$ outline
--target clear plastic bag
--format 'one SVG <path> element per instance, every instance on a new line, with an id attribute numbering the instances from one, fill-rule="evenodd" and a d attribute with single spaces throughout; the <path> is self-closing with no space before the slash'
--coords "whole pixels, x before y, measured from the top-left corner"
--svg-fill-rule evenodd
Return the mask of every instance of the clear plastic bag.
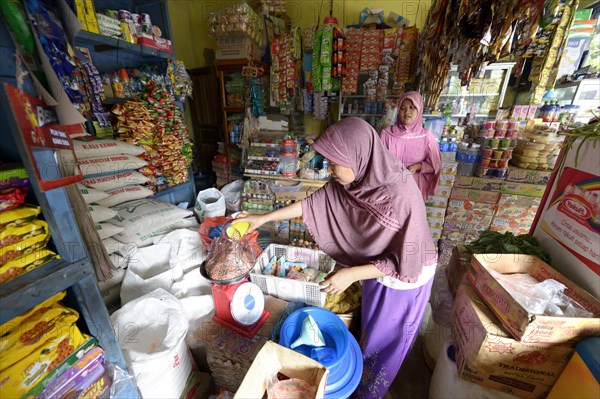
<path id="1" fill-rule="evenodd" d="M 105 361 L 104 365 L 107 372 L 110 378 L 111 383 L 109 393 L 109 398 L 113 399 L 122 398 L 123 394 L 126 385 L 130 384 L 134 387 L 136 387 L 134 378 L 128 371 L 123 369 L 118 365 L 108 361 Z"/>
<path id="2" fill-rule="evenodd" d="M 225 226 L 221 236 L 213 240 L 206 262 L 205 270 L 207 275 L 210 279 L 222 281 L 233 280 L 249 272 L 254 266 L 256 262 L 256 257 L 262 252 L 262 248 L 258 245 L 257 238 L 258 233 L 253 232 L 245 235 L 238 240 L 229 238 L 226 233 L 227 229 Z"/>
<path id="3" fill-rule="evenodd" d="M 562 317 L 575 317 L 590 318 L 594 316 L 579 303 L 565 293 L 566 286 L 559 282 L 553 279 L 548 279 L 540 282 L 526 273 L 503 274 L 490 270 L 492 274 L 511 295 L 531 314 Z"/>

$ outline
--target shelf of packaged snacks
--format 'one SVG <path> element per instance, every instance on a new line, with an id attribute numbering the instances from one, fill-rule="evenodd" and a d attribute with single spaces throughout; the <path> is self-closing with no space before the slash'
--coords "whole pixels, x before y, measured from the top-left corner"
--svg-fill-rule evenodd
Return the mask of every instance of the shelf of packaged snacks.
<path id="1" fill-rule="evenodd" d="M 93 267 L 88 258 L 76 262 L 70 263 L 63 260 L 55 259 L 43 265 L 1 285 L 0 294 L 0 324 L 4 323 L 32 308 L 44 299 L 49 297 L 72 286 L 87 276 L 93 276 Z M 43 284 L 39 283 L 43 280 Z"/>
<path id="2" fill-rule="evenodd" d="M 94 46 L 94 50 L 98 52 L 107 51 L 112 51 L 116 50 L 123 51 L 146 58 L 147 61 L 153 61 L 147 57 L 154 57 L 158 59 L 174 58 L 173 54 L 153 49 L 149 47 L 131 43 L 115 38 L 94 33 L 88 31 L 80 30 L 75 39 L 77 45 L 90 45 Z"/>
<path id="3" fill-rule="evenodd" d="M 295 182 L 300 182 L 307 186 L 312 187 L 322 187 L 329 180 L 314 180 L 291 177 L 287 177 L 280 175 L 268 175 L 258 174 L 244 173 L 244 177 L 263 179 L 278 180 L 288 181 Z"/>
<path id="4" fill-rule="evenodd" d="M 346 98 L 366 98 L 366 95 L 364 94 L 343 94 L 343 97 Z M 386 95 L 386 99 L 390 99 L 399 98 L 401 97 L 397 95 Z"/>

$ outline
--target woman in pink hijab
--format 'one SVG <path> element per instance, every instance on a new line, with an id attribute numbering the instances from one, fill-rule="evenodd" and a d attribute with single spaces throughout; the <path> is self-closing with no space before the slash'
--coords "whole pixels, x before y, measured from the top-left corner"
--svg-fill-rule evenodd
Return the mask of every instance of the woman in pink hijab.
<path id="1" fill-rule="evenodd" d="M 437 258 L 437 253 L 430 234 L 422 195 L 412 175 L 382 144 L 373 128 L 361 118 L 349 117 L 331 126 L 315 141 L 314 148 L 329 160 L 329 171 L 332 179 L 320 189 L 302 201 L 264 215 L 241 214 L 241 220 L 250 222 L 252 230 L 267 222 L 301 217 L 321 250 L 333 258 L 340 267 L 334 274 L 330 274 L 321 285 L 324 292 L 330 295 L 338 295 L 356 281 L 362 281 L 361 338 L 364 366 L 361 382 L 354 395 L 359 398 L 378 399 L 384 397 L 394 379 L 416 336 L 429 299 Z"/>
<path id="2" fill-rule="evenodd" d="M 397 124 L 384 129 L 380 136 L 383 143 L 411 172 L 425 199 L 434 192 L 439 178 L 441 167 L 441 157 L 436 138 L 430 131 L 422 127 L 423 123 L 422 119 L 423 103 L 421 95 L 415 91 L 411 91 L 402 95 L 399 100 L 400 107 L 398 113 Z"/>

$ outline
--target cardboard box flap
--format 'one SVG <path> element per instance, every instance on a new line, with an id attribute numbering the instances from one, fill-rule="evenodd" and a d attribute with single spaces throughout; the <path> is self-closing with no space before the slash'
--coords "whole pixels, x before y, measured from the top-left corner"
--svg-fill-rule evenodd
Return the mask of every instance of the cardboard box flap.
<path id="1" fill-rule="evenodd" d="M 266 391 L 268 380 L 274 372 L 280 372 L 288 377 L 302 379 L 317 388 L 315 398 L 323 398 L 328 372 L 327 368 L 316 361 L 299 353 L 270 341 L 268 341 L 259 352 L 234 396 L 235 399 L 262 398 Z"/>
<path id="2" fill-rule="evenodd" d="M 473 286 L 511 334 L 517 339 L 525 342 L 556 343 L 573 343 L 585 336 L 595 336 L 600 335 L 600 302 L 590 294 L 560 273 L 535 256 L 518 254 L 478 254 L 473 256 L 467 276 Z M 567 287 L 565 294 L 576 301 L 587 310 L 593 314 L 593 318 L 551 316 L 530 314 L 492 275 L 488 270 L 493 270 L 502 274 L 527 273 L 540 282 L 549 279 L 553 279 L 563 284 Z"/>

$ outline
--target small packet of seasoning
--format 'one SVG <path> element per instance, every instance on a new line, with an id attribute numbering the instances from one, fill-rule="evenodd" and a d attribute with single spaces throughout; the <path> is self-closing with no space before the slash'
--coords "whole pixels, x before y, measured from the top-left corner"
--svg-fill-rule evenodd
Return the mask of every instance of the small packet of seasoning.
<path id="1" fill-rule="evenodd" d="M 273 256 L 267 265 L 263 270 L 263 275 L 271 275 L 273 270 L 274 269 L 277 262 L 276 256 Z"/>

